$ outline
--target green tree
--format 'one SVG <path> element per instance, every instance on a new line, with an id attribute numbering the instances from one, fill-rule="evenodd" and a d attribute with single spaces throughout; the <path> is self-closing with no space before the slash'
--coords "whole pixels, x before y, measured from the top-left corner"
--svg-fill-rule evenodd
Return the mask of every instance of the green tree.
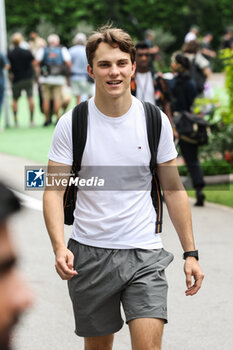
<path id="1" fill-rule="evenodd" d="M 215 40 L 214 43 L 218 47 L 224 28 L 232 23 L 233 4 L 232 0 L 166 0 L 168 1 L 160 0 L 97 0 L 62 0 L 58 2 L 54 0 L 24 0 L 23 2 L 16 0 L 6 0 L 7 28 L 11 32 L 23 27 L 27 35 L 33 29 L 37 28 L 38 24 L 42 21 L 51 23 L 61 37 L 64 43 L 69 44 L 71 33 L 82 20 L 95 28 L 100 25 L 105 24 L 108 20 L 112 20 L 114 24 L 126 29 L 135 39 L 142 39 L 147 28 L 154 29 L 160 28 L 167 32 L 172 33 L 177 39 L 171 50 L 179 48 L 183 42 L 184 36 L 192 24 L 198 24 L 202 35 L 206 31 L 212 31 Z"/>

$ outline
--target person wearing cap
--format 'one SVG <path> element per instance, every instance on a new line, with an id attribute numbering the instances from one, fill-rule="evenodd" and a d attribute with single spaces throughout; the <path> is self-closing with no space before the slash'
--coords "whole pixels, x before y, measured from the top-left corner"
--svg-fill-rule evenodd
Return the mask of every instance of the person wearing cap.
<path id="1" fill-rule="evenodd" d="M 93 84 L 89 80 L 89 76 L 87 72 L 87 67 L 88 63 L 87 60 L 85 47 L 86 43 L 86 35 L 83 33 L 78 33 L 73 40 L 74 45 L 69 50 L 71 57 L 72 62 L 70 82 L 71 82 L 71 87 L 73 95 L 76 97 L 76 103 L 78 104 L 81 102 L 81 98 L 85 96 L 90 98 L 92 95 L 92 88 Z"/>
<path id="2" fill-rule="evenodd" d="M 18 254 L 17 253 L 14 246 L 9 227 L 9 220 L 13 214 L 19 211 L 20 205 L 18 198 L 4 184 L 0 182 L 0 350 L 11 350 L 11 339 L 13 330 L 23 312 L 26 311 L 32 302 L 32 295 L 29 287 L 19 273 L 17 269 Z"/>

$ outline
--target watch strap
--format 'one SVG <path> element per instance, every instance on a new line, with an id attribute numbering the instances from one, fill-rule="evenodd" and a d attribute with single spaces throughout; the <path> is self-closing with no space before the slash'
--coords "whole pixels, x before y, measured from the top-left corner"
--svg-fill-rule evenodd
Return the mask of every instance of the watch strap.
<path id="1" fill-rule="evenodd" d="M 198 260 L 199 260 L 198 250 L 193 250 L 195 251 L 188 251 L 183 253 L 183 257 L 184 261 L 187 257 L 195 257 L 197 261 Z"/>

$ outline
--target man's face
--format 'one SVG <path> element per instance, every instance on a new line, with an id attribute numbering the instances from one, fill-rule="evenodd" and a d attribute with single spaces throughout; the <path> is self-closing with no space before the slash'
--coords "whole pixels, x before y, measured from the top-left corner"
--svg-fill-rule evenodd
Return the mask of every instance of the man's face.
<path id="1" fill-rule="evenodd" d="M 6 224 L 2 224 L 0 227 L 0 350 L 10 350 L 10 341 L 12 334 L 13 327 L 17 324 L 19 317 L 30 305 L 32 301 L 30 292 L 25 282 L 24 282 L 16 268 L 16 255 L 13 247 L 8 229 Z"/>
<path id="2" fill-rule="evenodd" d="M 100 94 L 106 97 L 110 97 L 117 98 L 131 92 L 130 91 L 130 84 L 131 78 L 135 70 L 135 64 L 132 64 L 130 54 L 125 52 L 121 51 L 119 47 L 114 48 L 107 44 L 102 42 L 99 45 L 95 53 L 93 60 L 93 68 L 88 64 L 88 72 L 91 77 L 95 79 L 96 85 L 96 95 Z"/>
<path id="3" fill-rule="evenodd" d="M 140 73 L 140 71 L 145 71 L 145 72 L 149 70 L 149 64 L 150 58 L 149 49 L 145 48 L 146 49 L 137 49 L 136 54 L 136 61 L 137 69 Z"/>
<path id="4" fill-rule="evenodd" d="M 30 40 L 34 41 L 37 37 L 37 33 L 35 32 L 30 32 L 29 36 L 30 38 Z"/>

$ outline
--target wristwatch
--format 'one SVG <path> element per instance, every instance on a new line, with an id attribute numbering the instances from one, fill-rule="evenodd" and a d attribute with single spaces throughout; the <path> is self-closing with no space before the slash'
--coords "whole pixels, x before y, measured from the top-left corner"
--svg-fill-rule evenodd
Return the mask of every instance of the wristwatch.
<path id="1" fill-rule="evenodd" d="M 196 251 L 191 251 L 185 252 L 183 253 L 183 257 L 184 261 L 187 257 L 195 257 L 197 261 L 198 260 L 199 260 L 198 250 L 194 250 Z"/>

